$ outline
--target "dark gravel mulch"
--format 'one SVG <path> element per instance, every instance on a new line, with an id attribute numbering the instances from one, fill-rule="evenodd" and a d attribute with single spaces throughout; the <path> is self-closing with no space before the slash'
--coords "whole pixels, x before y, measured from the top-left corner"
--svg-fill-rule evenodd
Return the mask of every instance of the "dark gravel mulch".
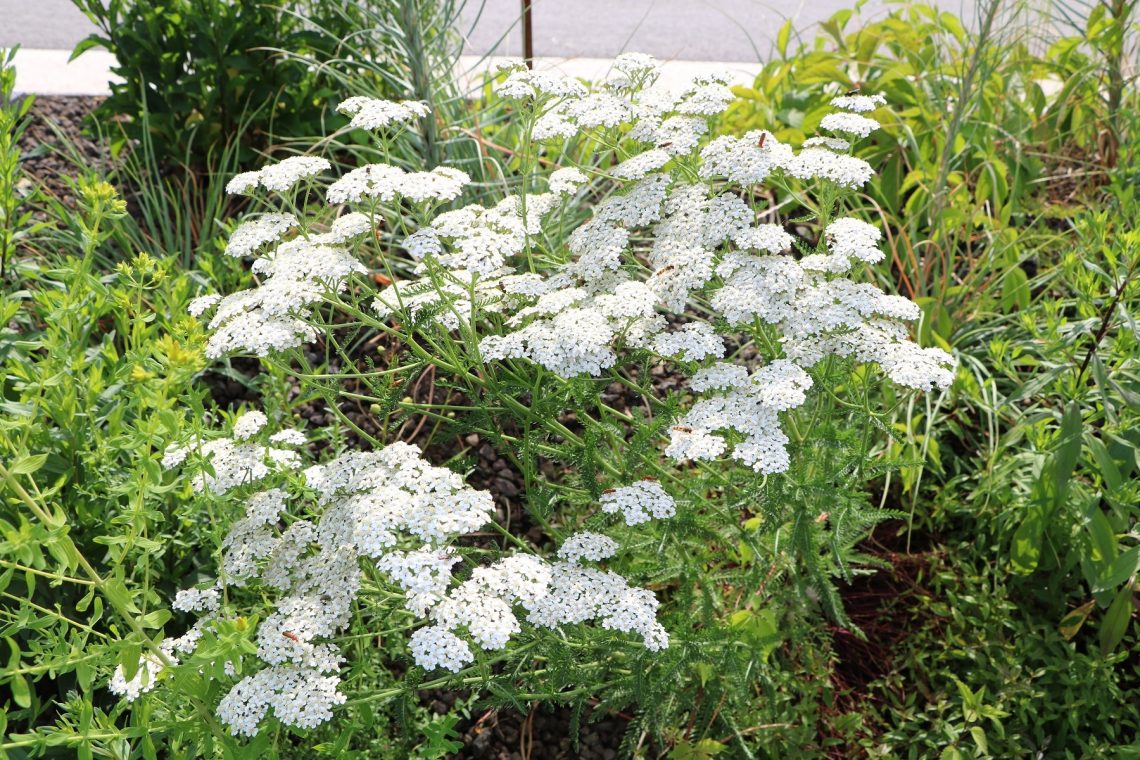
<path id="1" fill-rule="evenodd" d="M 77 174 L 77 163 L 81 162 L 94 170 L 107 165 L 109 159 L 98 142 L 90 139 L 83 134 L 84 118 L 102 101 L 103 97 L 77 96 L 37 96 L 30 111 L 31 121 L 19 144 L 24 155 L 23 170 L 35 181 L 39 182 L 46 192 L 65 200 L 71 193 L 66 179 Z"/>

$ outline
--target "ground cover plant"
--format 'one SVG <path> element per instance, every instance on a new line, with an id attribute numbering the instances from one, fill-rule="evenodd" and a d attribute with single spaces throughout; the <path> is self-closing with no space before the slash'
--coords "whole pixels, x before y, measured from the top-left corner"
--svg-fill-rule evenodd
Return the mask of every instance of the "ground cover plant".
<path id="1" fill-rule="evenodd" d="M 14 756 L 315 756 L 415 757 L 532 755 L 535 716 L 558 714 L 566 753 L 590 757 L 600 730 L 620 756 L 681 758 L 823 756 L 1127 756 L 1137 729 L 1135 440 L 1137 258 L 1127 58 L 1130 10 L 1115 6 L 1089 18 L 1076 47 L 1061 39 L 1044 54 L 1003 36 L 1006 8 L 993 5 L 971 27 L 915 6 L 857 29 L 840 13 L 817 44 L 782 56 L 750 91 L 713 76 L 667 89 L 648 55 L 622 55 L 605 80 L 588 84 L 508 63 L 488 78 L 479 100 L 466 105 L 415 66 L 385 63 L 356 81 L 337 66 L 345 93 L 319 105 L 345 126 L 243 167 L 236 157 L 202 195 L 240 215 L 158 254 L 154 225 L 131 218 L 147 207 L 158 222 L 176 194 L 135 206 L 90 170 L 60 196 L 38 196 L 11 149 L 3 182 L 28 188 L 17 213 L 34 213 L 11 240 L 5 315 L 2 546 L 5 753 Z M 418 60 L 457 55 L 450 5 L 407 4 L 402 28 L 437 34 Z M 514 712 L 516 750 L 484 742 Z M 1092 177 L 1057 193 L 1058 177 L 1077 160 Z M 401 37 L 400 58 L 415 59 L 415 35 Z M 1061 70 L 1061 91 L 1037 86 Z M 145 182 L 146 168 L 115 177 Z"/>

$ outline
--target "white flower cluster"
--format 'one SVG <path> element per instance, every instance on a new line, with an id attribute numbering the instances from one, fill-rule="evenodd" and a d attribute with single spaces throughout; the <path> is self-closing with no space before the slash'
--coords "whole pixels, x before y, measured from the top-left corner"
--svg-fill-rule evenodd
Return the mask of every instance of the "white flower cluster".
<path id="1" fill-rule="evenodd" d="M 306 156 L 294 156 L 258 170 L 241 173 L 231 179 L 226 188 L 227 194 L 248 194 L 259 186 L 272 192 L 284 193 L 300 181 L 314 177 L 331 168 L 330 162 L 325 158 Z"/>
<path id="2" fill-rule="evenodd" d="M 611 557 L 616 553 L 618 546 L 614 540 L 601 534 L 583 531 L 574 534 L 564 541 L 558 552 L 558 556 L 570 563 L 577 564 L 583 559 L 596 562 Z"/>
<path id="3" fill-rule="evenodd" d="M 602 512 L 614 514 L 621 513 L 627 525 L 632 526 L 644 523 L 652 519 L 665 519 L 676 515 L 676 507 L 674 499 L 661 485 L 657 480 L 647 479 L 629 485 L 605 491 L 600 498 Z"/>
<path id="4" fill-rule="evenodd" d="M 559 197 L 556 193 L 531 194 L 527 199 L 524 220 L 522 203 L 518 197 L 509 196 L 488 209 L 475 204 L 438 215 L 429 227 L 421 228 L 406 239 L 405 248 L 417 259 L 432 258 L 445 268 L 466 270 L 484 276 L 502 268 L 506 260 L 523 252 L 529 236 L 537 235 L 541 229 L 542 218 L 554 207 Z"/>
<path id="5" fill-rule="evenodd" d="M 848 149 L 849 145 L 846 141 L 833 138 L 813 138 L 805 142 L 803 149 L 798 154 L 767 132 L 753 131 L 740 138 L 724 136 L 712 141 L 701 152 L 702 159 L 701 176 L 705 178 L 723 177 L 738 184 L 749 185 L 764 182 L 773 172 L 780 170 L 789 176 L 804 180 L 821 179 L 834 182 L 844 188 L 857 188 L 866 183 L 873 174 L 873 169 L 864 160 L 835 151 Z M 854 114 L 831 114 L 824 118 L 823 127 L 853 133 L 863 137 L 878 126 L 877 122 Z"/>
<path id="6" fill-rule="evenodd" d="M 220 495 L 236 487 L 259 481 L 276 471 L 296 469 L 300 466 L 300 457 L 293 451 L 264 445 L 247 440 L 255 435 L 266 422 L 265 415 L 258 411 L 250 411 L 235 421 L 233 438 L 218 438 L 201 444 L 167 448 L 161 462 L 164 468 L 171 469 L 181 464 L 193 452 L 209 463 L 213 473 L 202 472 L 194 476 L 192 482 L 195 490 Z"/>
<path id="7" fill-rule="evenodd" d="M 121 665 L 117 665 L 108 683 L 108 689 L 117 696 L 132 702 L 138 699 L 141 694 L 152 691 L 157 684 L 159 676 L 167 668 L 162 659 L 152 653 L 146 653 L 141 658 L 134 675 L 128 680 Z"/>
<path id="8" fill-rule="evenodd" d="M 848 272 L 852 259 L 868 262 L 880 261 L 883 255 L 876 245 L 880 232 L 859 220 L 841 219 L 829 225 L 825 232 L 830 254 L 814 254 L 797 261 L 786 257 L 728 254 L 716 269 L 724 284 L 712 294 L 711 304 L 731 324 L 748 323 L 755 319 L 777 326 L 783 336 L 784 355 L 801 366 L 812 367 L 827 355 L 853 356 L 861 362 L 877 363 L 894 382 L 920 390 L 949 386 L 953 379 L 954 358 L 939 349 L 922 349 L 909 340 L 902 322 L 918 319 L 920 311 L 914 303 L 900 296 L 886 295 L 875 286 L 836 276 Z"/>
<path id="9" fill-rule="evenodd" d="M 351 117 L 349 127 L 370 130 L 378 130 L 394 124 L 403 124 L 429 115 L 430 111 L 426 103 L 417 101 L 405 101 L 397 102 L 360 96 L 354 96 L 343 101 L 336 107 L 339 112 Z"/>
<path id="10" fill-rule="evenodd" d="M 876 120 L 853 113 L 834 113 L 826 115 L 821 121 L 820 128 L 830 131 L 846 133 L 859 138 L 866 138 L 872 132 L 878 129 L 880 125 Z"/>
<path id="11" fill-rule="evenodd" d="M 378 294 L 372 306 L 380 317 L 385 318 L 399 312 L 407 313 L 414 320 L 429 318 L 450 330 L 458 329 L 461 323 L 466 325 L 483 313 L 501 311 L 504 307 L 505 287 L 510 280 L 504 277 L 481 277 L 464 269 L 440 273 L 411 282 L 390 285 Z"/>
<path id="12" fill-rule="evenodd" d="M 188 309 L 192 315 L 199 316 L 217 307 L 208 327 L 213 331 L 207 342 L 206 356 L 215 358 L 234 352 L 244 351 L 260 356 L 298 346 L 315 339 L 315 329 L 304 320 L 311 315 L 312 305 L 320 302 L 326 293 L 339 291 L 346 287 L 348 277 L 355 272 L 367 271 L 344 247 L 321 242 L 347 238 L 371 227 L 366 216 L 349 214 L 334 224 L 332 230 L 320 239 L 298 238 L 280 245 L 271 255 L 255 260 L 252 271 L 266 276 L 260 286 L 221 297 L 206 296 L 193 301 Z"/>
<path id="13" fill-rule="evenodd" d="M 422 613 L 443 599 L 455 559 L 441 544 L 455 536 L 478 529 L 494 514 L 490 494 L 467 488 L 456 473 L 425 463 L 417 448 L 399 442 L 377 452 L 346 454 L 324 465 L 313 466 L 304 472 L 307 484 L 316 491 L 323 511 L 317 523 L 299 518 L 280 529 L 290 496 L 279 487 L 260 491 L 247 499 L 245 516 L 233 524 L 224 540 L 220 583 L 241 587 L 259 578 L 264 585 L 286 593 L 257 630 L 258 658 L 268 666 L 241 679 L 219 703 L 218 713 L 235 734 L 254 735 L 269 710 L 282 722 L 307 729 L 331 718 L 331 708 L 345 699 L 337 690 L 342 654 L 329 640 L 345 628 L 360 585 L 360 557 L 379 559 L 381 568 L 408 591 L 408 608 Z M 234 422 L 234 439 L 220 439 L 201 446 L 213 452 L 213 475 L 195 478 L 217 492 L 264 477 L 271 470 L 262 462 L 270 449 L 236 441 L 261 434 L 266 417 L 253 411 Z M 175 596 L 176 609 L 207 612 L 193 631 L 210 622 L 218 606 L 218 589 L 187 589 Z M 260 464 L 261 470 L 237 472 L 217 455 L 239 446 L 250 449 L 245 458 Z M 149 688 L 144 672 L 137 684 L 113 679 L 112 687 L 124 694 Z M 393 551 L 397 542 L 414 536 L 427 544 L 418 552 Z M 295 431 L 280 431 L 271 439 L 305 440 Z M 192 650 L 197 638 L 176 645 Z M 291 468 L 299 465 L 294 454 L 288 458 Z"/>
<path id="14" fill-rule="evenodd" d="M 505 335 L 489 335 L 479 343 L 484 359 L 524 358 L 539 364 L 564 377 L 586 374 L 596 375 L 616 362 L 615 341 L 620 335 L 628 345 L 644 346 L 648 337 L 660 331 L 665 320 L 653 309 L 658 297 L 643 283 L 626 279 L 596 295 L 583 288 L 556 289 L 560 281 L 547 279 L 545 289 L 538 297 L 535 305 L 519 311 L 509 322 L 515 326 L 532 317 L 525 326 Z"/>
<path id="15" fill-rule="evenodd" d="M 326 196 L 328 204 L 339 204 L 348 202 L 359 203 L 366 197 L 390 203 L 401 197 L 417 204 L 431 201 L 444 202 L 453 200 L 461 194 L 465 186 L 470 183 L 470 177 L 463 171 L 442 165 L 428 172 L 408 172 L 398 167 L 385 164 L 369 164 L 353 170 L 329 186 Z"/>
<path id="16" fill-rule="evenodd" d="M 493 86 L 493 91 L 500 97 L 514 99 L 554 98 L 583 97 L 586 93 L 586 88 L 581 82 L 555 73 L 528 69 L 521 59 L 510 59 L 498 65 L 496 73 L 506 75 L 504 79 Z"/>
<path id="17" fill-rule="evenodd" d="M 434 624 L 414 632 L 410 644 L 416 663 L 426 669 L 443 668 L 456 672 L 474 659 L 469 645 L 453 631 L 464 629 L 474 642 L 486 651 L 504 648 L 512 636 L 522 629 L 513 607 L 520 606 L 527 612 L 526 620 L 534 625 L 551 628 L 598 619 L 603 628 L 640 634 L 647 649 L 655 651 L 668 646 L 668 635 L 656 619 L 657 601 L 649 590 L 630 587 L 621 575 L 580 565 L 583 560 L 599 560 L 612 555 L 618 545 L 600 534 L 578 533 L 567 540 L 559 551 L 560 561 L 549 563 L 528 555 L 512 555 L 489 566 L 476 568 L 469 579 L 457 586 L 428 613 Z"/>
<path id="18" fill-rule="evenodd" d="M 231 235 L 224 254 L 235 257 L 248 256 L 265 244 L 279 240 L 288 230 L 297 225 L 297 219 L 291 214 L 286 214 L 265 214 L 253 220 L 245 222 L 238 226 Z"/>
<path id="19" fill-rule="evenodd" d="M 657 60 L 651 55 L 641 53 L 631 52 L 619 55 L 614 61 L 611 74 L 605 82 L 609 88 L 619 90 L 641 90 L 653 84 L 660 72 L 660 66 Z"/>
<path id="20" fill-rule="evenodd" d="M 725 352 L 723 339 L 716 334 L 712 326 L 704 322 L 689 322 L 676 332 L 658 334 L 654 342 L 654 350 L 664 356 L 680 357 L 684 362 L 697 362 L 709 357 L 722 358 Z"/>
<path id="21" fill-rule="evenodd" d="M 719 75 L 697 77 L 686 87 L 676 89 L 657 84 L 658 65 L 650 56 L 628 54 L 615 61 L 614 74 L 598 91 L 590 92 L 575 82 L 546 92 L 561 99 L 537 118 L 532 134 L 533 139 L 540 141 L 571 137 L 584 130 L 599 128 L 615 128 L 627 123 L 633 124 L 628 136 L 640 142 L 652 144 L 667 157 L 687 155 L 708 130 L 707 118 L 725 111 L 734 97 L 727 84 L 730 78 Z M 623 172 L 632 178 L 654 169 L 651 164 L 664 165 L 658 153 L 629 165 Z M 520 81 L 512 81 L 513 76 L 523 76 L 523 72 L 515 72 L 497 92 L 501 95 L 530 96 Z"/>
<path id="22" fill-rule="evenodd" d="M 367 214 L 356 212 L 350 212 L 335 219 L 326 233 L 311 236 L 310 240 L 315 243 L 339 245 L 349 242 L 373 231 L 373 222 Z"/>
<path id="23" fill-rule="evenodd" d="M 561 195 L 570 195 L 576 192 L 582 186 L 588 183 L 589 179 L 586 174 L 576 167 L 565 167 L 553 171 L 548 179 L 548 187 L 551 192 Z"/>
<path id="24" fill-rule="evenodd" d="M 788 439 L 781 429 L 778 413 L 802 405 L 812 382 L 805 370 L 786 360 L 777 360 L 747 375 L 734 365 L 715 365 L 694 375 L 693 384 L 696 388 L 728 388 L 696 403 L 672 430 L 672 440 L 665 453 L 680 461 L 717 458 L 727 447 L 726 440 L 711 434 L 719 430 L 732 430 L 741 434 L 743 439 L 735 444 L 731 456 L 765 474 L 787 470 L 789 462 L 787 448 Z"/>
<path id="25" fill-rule="evenodd" d="M 870 95 L 850 94 L 833 98 L 830 102 L 834 107 L 857 113 L 865 113 L 876 109 L 887 104 L 885 95 L 881 93 Z"/>
<path id="26" fill-rule="evenodd" d="M 656 619 L 657 600 L 647 590 L 632 588 L 619 575 L 581 566 L 613 555 L 618 544 L 597 533 L 577 533 L 563 544 L 556 563 L 520 553 L 472 570 L 468 579 L 453 585 L 453 567 L 461 560 L 449 542 L 482 526 L 494 516 L 491 494 L 466 487 L 458 473 L 428 464 L 413 445 L 396 443 L 376 452 L 350 452 L 304 471 L 305 484 L 315 492 L 319 519 L 292 519 L 288 514 L 289 494 L 281 488 L 266 488 L 248 497 L 244 516 L 233 524 L 223 542 L 222 566 L 217 587 L 181 590 L 174 599 L 175 609 L 204 614 L 185 636 L 164 643 L 163 653 L 192 652 L 206 627 L 213 625 L 219 614 L 219 588 L 260 582 L 264 588 L 281 591 L 275 609 L 257 628 L 257 656 L 266 666 L 242 677 L 219 702 L 218 714 L 234 734 L 254 736 L 269 712 L 284 723 L 308 729 L 330 719 L 333 707 L 346 699 L 338 689 L 342 654 L 333 641 L 348 623 L 361 585 L 360 559 L 370 559 L 405 595 L 405 607 L 418 617 L 432 622 L 411 635 L 410 650 L 418 666 L 457 671 L 475 658 L 462 632 L 484 650 L 502 649 L 522 627 L 514 608 L 522 607 L 532 625 L 550 627 L 596 619 L 604 628 L 640 634 L 649 649 L 666 647 L 669 638 Z M 673 514 L 673 500 L 659 488 L 638 485 L 625 508 L 664 517 Z M 115 692 L 132 698 L 149 689 L 165 664 L 153 657 L 141 664 L 139 674 L 128 682 L 119 671 L 110 683 Z M 227 447 L 257 445 L 236 442 L 264 434 L 265 415 L 252 411 L 235 421 L 233 438 L 220 439 Z M 269 467 L 241 477 L 218 465 L 216 452 L 211 487 L 217 492 L 267 476 Z M 280 431 L 269 439 L 305 440 L 295 431 Z M 200 448 L 222 451 L 211 441 Z"/>
<path id="27" fill-rule="evenodd" d="M 918 389 L 950 383 L 953 361 L 941 351 L 919 349 L 905 340 L 905 330 L 895 321 L 913 319 L 919 314 L 910 302 L 841 278 L 855 261 L 874 263 L 882 259 L 879 230 L 856 219 L 838 219 L 825 229 L 827 252 L 796 258 L 785 254 L 794 248 L 794 239 L 778 225 L 756 224 L 754 211 L 733 192 L 716 193 L 710 184 L 677 181 L 659 170 L 674 156 L 696 151 L 698 128 L 684 146 L 659 144 L 624 161 L 610 173 L 631 183 L 596 206 L 594 216 L 571 233 L 568 246 L 574 257 L 562 270 L 536 280 L 517 306 L 496 300 L 493 311 L 515 308 L 507 334 L 485 336 L 480 345 L 484 359 L 529 359 L 563 376 L 598 374 L 617 363 L 618 346 L 651 347 L 660 354 L 692 362 L 724 357 L 724 344 L 708 324 L 694 321 L 671 333 L 655 310 L 660 306 L 681 312 L 694 291 L 708 288 L 712 307 L 732 326 L 757 320 L 776 326 L 785 337 L 785 354 L 798 365 L 807 368 L 829 353 L 878 362 L 892 379 Z M 837 138 L 815 138 L 797 153 L 763 130 L 738 138 L 721 136 L 700 151 L 699 176 L 747 186 L 765 181 L 774 171 L 801 179 L 823 179 L 851 188 L 863 184 L 873 173 L 866 161 L 838 152 L 850 146 Z M 721 111 L 728 103 L 724 81 L 707 77 L 676 93 L 657 88 L 626 90 L 621 84 L 595 94 L 560 93 L 565 100 L 543 117 L 566 120 L 567 132 L 631 121 L 630 137 L 652 142 L 669 120 L 702 116 Z M 733 430 L 746 436 L 733 450 L 736 457 L 766 472 L 786 467 L 785 442 L 774 411 L 751 422 L 721 411 L 721 426 L 712 417 L 676 428 L 670 450 L 680 458 L 718 457 L 728 445 L 712 431 Z M 642 284 L 624 274 L 631 231 L 649 228 L 648 262 L 654 273 Z M 878 124 L 856 113 L 838 113 L 826 125 L 863 137 Z M 478 219 L 480 212 L 471 208 L 443 215 L 445 224 Z M 468 269 L 475 255 L 437 258 L 445 265 Z M 492 254 L 482 271 L 499 273 L 510 256 Z M 730 400 L 738 411 L 748 408 L 742 388 Z M 876 98 L 838 103 L 857 111 Z"/>
<path id="28" fill-rule="evenodd" d="M 278 487 L 258 491 L 247 499 L 245 516 L 233 524 L 223 543 L 223 559 L 218 587 L 179 591 L 172 606 L 204 615 L 183 638 L 163 642 L 163 654 L 176 663 L 175 652 L 193 652 L 205 626 L 212 625 L 218 612 L 220 585 L 242 586 L 259 578 L 264 586 L 285 592 L 257 631 L 257 656 L 266 666 L 240 679 L 219 702 L 218 714 L 234 734 L 253 736 L 269 712 L 286 724 L 309 729 L 331 718 L 333 706 L 344 702 L 337 675 L 344 657 L 331 641 L 347 626 L 360 585 L 359 558 L 370 558 L 405 595 L 408 610 L 433 622 L 412 634 L 410 652 L 421 667 L 458 670 L 474 659 L 470 645 L 455 632 L 461 629 L 482 649 L 500 649 L 522 628 L 513 608 L 521 604 L 533 625 L 550 627 L 596 619 L 607 629 L 638 633 L 653 650 L 667 645 L 668 637 L 655 619 L 657 602 L 649 591 L 630 588 L 620 576 L 579 566 L 611 556 L 618 547 L 610 538 L 585 532 L 568 538 L 554 564 L 526 555 L 515 555 L 473 570 L 469 579 L 452 588 L 452 567 L 460 560 L 447 543 L 484 525 L 494 513 L 490 494 L 467 488 L 458 474 L 426 463 L 417 448 L 398 442 L 374 453 L 351 452 L 303 472 L 307 485 L 317 493 L 318 521 L 287 518 L 289 494 Z M 252 411 L 235 421 L 233 437 L 202 445 L 213 453 L 213 476 L 198 475 L 215 493 L 266 477 L 271 468 L 232 472 L 216 452 L 257 445 L 246 440 L 264 434 L 265 415 Z M 116 693 L 131 699 L 151 689 L 165 665 L 161 658 L 147 656 L 130 682 L 119 669 L 108 684 Z M 304 441 L 296 431 L 281 431 L 268 437 L 275 440 Z M 418 550 L 399 549 L 410 540 L 420 541 Z M 648 506 L 656 514 L 665 514 L 662 504 Z M 263 447 L 252 460 L 268 459 Z M 170 457 L 170 463 L 186 459 L 184 454 Z"/>
<path id="29" fill-rule="evenodd" d="M 199 589 L 195 587 L 178 591 L 171 605 L 174 609 L 186 612 L 200 612 L 207 611 L 212 612 L 217 610 L 219 603 L 220 595 L 217 588 Z"/>
<path id="30" fill-rule="evenodd" d="M 762 129 L 701 144 L 710 117 L 726 109 L 732 96 L 724 77 L 701 77 L 678 89 L 658 84 L 655 61 L 645 56 L 624 56 L 615 63 L 615 76 L 592 92 L 576 81 L 509 63 L 496 87 L 501 96 L 528 99 L 537 111 L 536 138 L 623 127 L 626 138 L 646 145 L 609 171 L 621 183 L 568 238 L 569 261 L 552 270 L 514 274 L 523 252 L 542 245 L 543 217 L 590 179 L 577 168 L 559 169 L 549 179 L 550 192 L 507 198 L 488 208 L 470 206 L 443 213 L 404 240 L 404 247 L 419 263 L 420 280 L 391 284 L 375 301 L 382 317 L 400 312 L 454 329 L 489 313 L 504 314 L 505 332 L 484 334 L 479 344 L 483 360 L 527 360 L 563 376 L 598 375 L 617 364 L 624 348 L 647 349 L 667 357 L 701 364 L 725 357 L 722 327 L 769 325 L 779 339 L 785 359 L 715 387 L 676 425 L 668 451 L 678 459 L 710 459 L 727 453 L 759 470 L 776 473 L 787 466 L 786 440 L 778 425 L 781 408 L 756 390 L 756 376 L 783 387 L 807 390 L 799 375 L 830 354 L 878 364 L 893 381 L 917 389 L 947 386 L 953 379 L 954 359 L 938 349 L 921 349 L 908 339 L 904 322 L 920 316 L 914 303 L 850 279 L 851 266 L 882 261 L 880 230 L 860 220 L 843 218 L 828 223 L 817 251 L 797 257 L 796 242 L 781 226 L 759 223 L 745 190 L 774 176 L 830 182 L 844 188 L 858 188 L 873 175 L 869 164 L 848 153 L 851 143 L 838 137 L 813 137 L 798 152 Z M 328 282 L 296 277 L 223 300 L 212 322 L 211 355 L 237 347 L 267 351 L 302 341 L 311 334 L 302 309 L 343 280 Z M 413 175 L 394 167 L 374 165 L 355 170 L 330 188 L 329 200 L 455 198 L 467 177 L 447 168 Z M 861 139 L 879 125 L 864 114 L 886 103 L 882 95 L 847 95 L 832 101 L 841 111 L 824 117 L 823 128 Z M 711 321 L 683 321 L 671 329 L 659 310 L 684 311 L 695 294 L 713 310 Z M 234 329 L 229 314 L 251 312 L 263 318 L 266 327 L 251 334 Z M 640 280 L 633 274 L 646 263 L 653 274 Z M 274 261 L 298 242 L 283 243 Z M 193 304 L 199 312 L 213 306 L 204 301 Z"/>

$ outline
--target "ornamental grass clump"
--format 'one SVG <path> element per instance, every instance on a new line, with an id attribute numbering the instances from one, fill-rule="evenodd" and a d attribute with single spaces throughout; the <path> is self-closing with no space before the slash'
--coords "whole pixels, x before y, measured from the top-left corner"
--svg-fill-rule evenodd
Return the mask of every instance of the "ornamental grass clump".
<path id="1" fill-rule="evenodd" d="M 710 688 L 736 695 L 700 729 L 716 735 L 739 717 L 772 648 L 748 643 L 744 620 L 808 621 L 812 608 L 844 621 L 834 579 L 850 579 L 863 558 L 854 547 L 889 511 L 869 507 L 865 483 L 891 466 L 876 441 L 884 406 L 897 402 L 898 391 L 949 387 L 955 359 L 909 339 L 918 306 L 859 279 L 883 257 L 880 229 L 859 218 L 858 190 L 874 172 L 848 145 L 879 127 L 869 114 L 885 105 L 881 96 L 838 96 L 824 135 L 793 147 L 764 131 L 714 138 L 715 119 L 734 99 L 726 78 L 706 75 L 674 90 L 659 84 L 652 58 L 628 54 L 595 86 L 511 63 L 498 72 L 492 90 L 513 112 L 521 133 L 514 193 L 474 204 L 469 175 L 445 165 L 421 173 L 379 163 L 337 171 L 320 157 L 295 157 L 233 179 L 228 190 L 249 195 L 254 215 L 232 234 L 226 253 L 251 256 L 254 286 L 240 292 L 202 296 L 190 309 L 209 325 L 207 356 L 251 355 L 296 378 L 364 448 L 330 451 L 326 461 L 302 470 L 301 430 L 266 435 L 264 415 L 248 412 L 227 437 L 173 446 L 166 463 L 183 468 L 203 495 L 239 493 L 245 505 L 221 542 L 214 581 L 179 594 L 175 604 L 202 613 L 190 632 L 164 645 L 169 658 L 224 684 L 216 713 L 235 735 L 255 736 L 269 721 L 309 729 L 358 704 L 393 699 L 425 683 L 491 689 L 500 699 L 639 706 L 644 711 L 634 733 L 655 735 L 681 724 Z M 497 512 L 493 498 L 395 436 L 409 416 L 433 423 L 429 446 L 470 434 L 492 443 L 527 486 L 517 498 L 541 539 L 520 532 Z M 424 111 L 423 105 L 353 98 L 340 106 L 358 128 L 372 130 L 385 152 Z M 403 687 L 351 664 L 361 637 L 407 667 Z M 455 394 L 444 402 L 407 391 L 426 375 Z M 239 645 L 196 649 L 196 641 L 221 641 L 241 620 L 253 638 Z M 341 405 L 367 403 L 381 432 L 367 432 Z M 766 184 L 797 201 L 785 211 L 767 207 Z M 118 680 L 111 687 L 130 698 L 150 689 Z M 359 346 L 390 346 L 386 365 Z M 162 682 L 163 669 L 144 664 L 137 673 Z M 557 166 L 558 156 L 586 156 L 575 165 Z M 304 203 L 323 194 L 327 207 Z"/>

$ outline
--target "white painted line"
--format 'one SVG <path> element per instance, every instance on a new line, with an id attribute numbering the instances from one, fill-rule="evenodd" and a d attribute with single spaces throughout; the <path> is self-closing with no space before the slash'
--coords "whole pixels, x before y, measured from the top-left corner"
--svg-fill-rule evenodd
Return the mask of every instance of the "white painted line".
<path id="1" fill-rule="evenodd" d="M 16 92 L 46 95 L 108 95 L 110 81 L 120 81 L 110 73 L 116 59 L 109 51 L 90 49 L 73 62 L 67 62 L 71 51 L 21 48 L 15 56 Z M 763 66 L 736 62 L 664 61 L 660 79 L 665 86 L 681 86 L 696 75 L 720 72 L 728 73 L 736 84 L 751 86 Z M 536 70 L 555 70 L 565 75 L 592 81 L 601 80 L 609 71 L 613 60 L 606 58 L 570 58 L 540 57 L 535 59 Z M 469 92 L 481 86 L 483 76 L 506 58 L 494 57 L 461 56 L 458 63 L 459 81 L 462 91 Z"/>

